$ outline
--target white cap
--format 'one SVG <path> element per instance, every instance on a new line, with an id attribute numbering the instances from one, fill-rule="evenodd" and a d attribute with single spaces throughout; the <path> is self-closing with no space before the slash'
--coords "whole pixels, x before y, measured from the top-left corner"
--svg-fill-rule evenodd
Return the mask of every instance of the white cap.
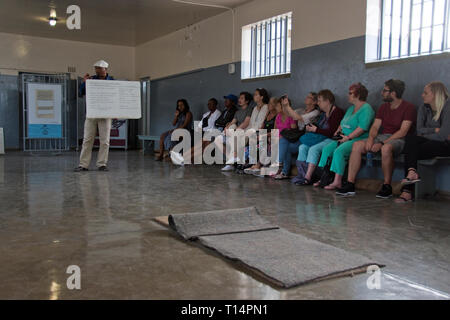
<path id="1" fill-rule="evenodd" d="M 108 68 L 109 64 L 105 61 L 104 60 L 101 60 L 97 61 L 94 65 L 94 67 L 99 67 Z"/>

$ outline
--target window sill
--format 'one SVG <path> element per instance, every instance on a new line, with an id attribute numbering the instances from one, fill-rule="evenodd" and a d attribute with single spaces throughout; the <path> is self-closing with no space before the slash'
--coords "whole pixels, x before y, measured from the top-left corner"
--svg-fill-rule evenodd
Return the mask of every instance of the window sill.
<path id="1" fill-rule="evenodd" d="M 442 52 L 440 53 L 436 53 L 432 54 L 424 55 L 409 57 L 396 58 L 389 60 L 385 60 L 366 62 L 365 63 L 366 68 L 372 68 L 384 66 L 388 66 L 397 64 L 413 62 L 418 61 L 428 61 L 431 59 L 446 59 L 450 57 L 450 52 Z"/>
<path id="2" fill-rule="evenodd" d="M 264 76 L 252 78 L 241 79 L 242 82 L 252 82 L 264 80 L 281 79 L 285 78 L 289 78 L 291 77 L 291 73 L 284 73 L 286 74 L 282 74 L 274 75 Z"/>

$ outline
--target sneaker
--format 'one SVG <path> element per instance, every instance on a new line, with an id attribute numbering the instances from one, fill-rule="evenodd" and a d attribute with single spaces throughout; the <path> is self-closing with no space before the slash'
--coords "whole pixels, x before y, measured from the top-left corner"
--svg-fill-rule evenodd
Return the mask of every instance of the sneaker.
<path id="1" fill-rule="evenodd" d="M 233 171 L 234 169 L 234 165 L 229 164 L 227 165 L 220 170 L 222 171 Z"/>
<path id="2" fill-rule="evenodd" d="M 85 168 L 81 166 L 76 167 L 73 171 L 75 172 L 88 171 L 88 168 Z"/>
<path id="3" fill-rule="evenodd" d="M 355 195 L 355 184 L 350 182 L 346 182 L 341 188 L 337 189 L 336 193 L 337 195 L 346 196 L 351 196 Z"/>
<path id="4" fill-rule="evenodd" d="M 392 189 L 391 185 L 387 184 L 383 184 L 382 188 L 381 189 L 377 194 L 376 197 L 378 198 L 387 199 L 391 197 L 392 197 Z"/>
<path id="5" fill-rule="evenodd" d="M 181 166 L 184 166 L 184 158 L 180 153 L 172 151 L 170 151 L 170 157 L 171 159 L 173 164 Z"/>
<path id="6" fill-rule="evenodd" d="M 107 167 L 108 166 L 101 166 L 97 169 L 100 171 L 109 171 Z"/>
<path id="7" fill-rule="evenodd" d="M 227 165 L 231 165 L 239 162 L 240 160 L 239 158 L 235 157 L 232 158 L 226 162 Z"/>

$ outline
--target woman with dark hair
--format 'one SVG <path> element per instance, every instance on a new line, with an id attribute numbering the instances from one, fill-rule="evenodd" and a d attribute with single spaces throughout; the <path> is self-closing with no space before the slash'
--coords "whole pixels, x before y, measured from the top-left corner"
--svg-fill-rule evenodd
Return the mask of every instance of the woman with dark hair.
<path id="1" fill-rule="evenodd" d="M 254 91 L 253 99 L 256 105 L 253 109 L 250 120 L 250 123 L 248 129 L 258 130 L 262 128 L 263 124 L 268 112 L 268 105 L 270 97 L 266 89 L 259 88 Z"/>
<path id="2" fill-rule="evenodd" d="M 335 105 L 335 96 L 330 90 L 326 89 L 320 91 L 318 94 L 318 103 L 319 107 L 322 112 L 316 125 L 310 124 L 306 126 L 306 132 L 300 139 L 300 143 L 297 161 L 298 176 L 294 178 L 292 182 L 299 185 L 310 185 L 313 173 L 319 161 L 322 150 L 325 146 L 332 142 L 332 138 L 337 129 L 344 114 L 342 110 Z M 283 180 L 289 177 L 281 173 Z"/>
<path id="3" fill-rule="evenodd" d="M 328 159 L 332 157 L 330 171 L 335 173 L 334 180 L 332 183 L 324 187 L 327 191 L 342 187 L 342 178 L 344 174 L 348 159 L 351 153 L 354 142 L 368 137 L 370 128 L 374 119 L 375 113 L 371 105 L 366 102 L 368 94 L 367 88 L 360 83 L 356 83 L 349 86 L 348 101 L 353 104 L 347 110 L 341 122 L 339 127 L 334 135 L 341 138 L 330 143 L 323 149 L 320 161 L 318 167 L 323 168 L 327 165 Z M 317 182 L 314 186 L 320 186 Z"/>
<path id="4" fill-rule="evenodd" d="M 188 102 L 184 99 L 180 99 L 177 101 L 177 105 L 173 122 L 174 129 L 164 132 L 160 137 L 160 149 L 158 157 L 155 159 L 158 161 L 162 161 L 164 157 L 164 150 L 170 151 L 178 142 L 174 141 L 171 141 L 172 132 L 177 129 L 183 129 L 192 130 L 192 121 L 193 117 L 191 112 L 189 106 Z"/>

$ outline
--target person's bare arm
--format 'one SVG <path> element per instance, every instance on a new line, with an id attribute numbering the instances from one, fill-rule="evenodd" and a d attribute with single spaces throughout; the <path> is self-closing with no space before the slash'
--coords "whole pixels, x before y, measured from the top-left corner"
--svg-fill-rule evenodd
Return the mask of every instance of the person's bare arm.
<path id="1" fill-rule="evenodd" d="M 243 123 L 240 124 L 237 129 L 245 129 L 249 126 L 250 122 L 250 116 L 247 116 L 243 122 Z"/>
<path id="2" fill-rule="evenodd" d="M 400 139 L 406 136 L 408 133 L 412 125 L 412 121 L 407 120 L 403 120 L 400 129 L 393 134 L 389 138 L 384 141 L 384 143 L 397 139 Z"/>
<path id="3" fill-rule="evenodd" d="M 365 131 L 361 128 L 358 127 L 351 133 L 347 136 L 343 135 L 343 138 L 340 140 L 338 140 L 342 143 L 356 138 L 363 134 Z"/>
<path id="4" fill-rule="evenodd" d="M 374 140 L 378 134 L 378 132 L 381 126 L 382 120 L 380 119 L 375 119 L 371 127 L 369 132 L 369 136 L 366 142 L 366 147 L 365 145 L 366 152 L 370 152 L 371 150 L 375 152 L 375 150 L 373 150 L 374 144 Z M 381 148 L 381 144 L 377 144 L 377 149 Z"/>

